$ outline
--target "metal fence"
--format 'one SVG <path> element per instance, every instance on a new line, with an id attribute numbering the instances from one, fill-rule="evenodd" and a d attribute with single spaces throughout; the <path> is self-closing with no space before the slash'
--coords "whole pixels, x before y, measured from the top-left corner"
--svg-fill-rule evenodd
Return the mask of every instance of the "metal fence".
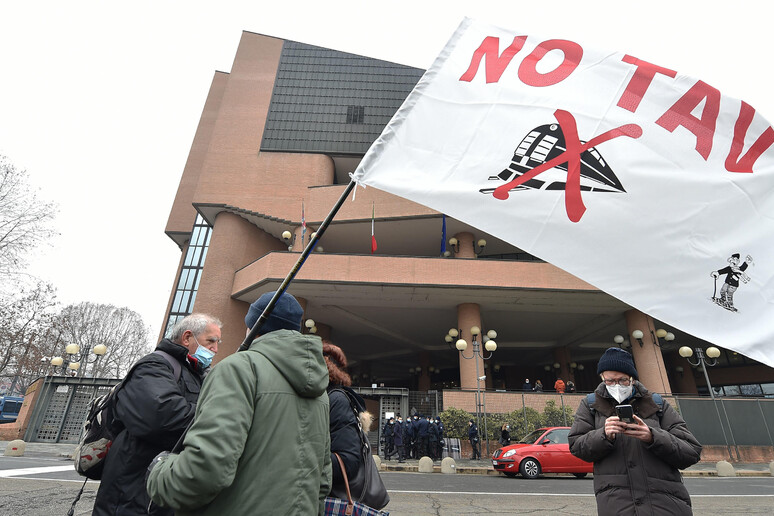
<path id="1" fill-rule="evenodd" d="M 678 396 L 675 398 L 677 407 L 691 431 L 703 445 L 718 445 L 727 447 L 730 455 L 740 459 L 739 446 L 774 446 L 774 399 L 762 398 L 721 398 L 713 400 L 709 398 Z"/>
<path id="2" fill-rule="evenodd" d="M 35 405 L 24 439 L 28 442 L 77 443 L 86 417 L 89 403 L 92 399 L 105 393 L 114 385 L 120 382 L 120 379 L 87 378 L 48 376 L 44 380 L 39 397 Z"/>

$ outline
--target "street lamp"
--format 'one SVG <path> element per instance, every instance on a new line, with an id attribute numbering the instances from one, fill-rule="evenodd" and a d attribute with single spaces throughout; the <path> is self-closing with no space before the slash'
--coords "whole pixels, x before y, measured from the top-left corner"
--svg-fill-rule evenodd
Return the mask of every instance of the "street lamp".
<path id="1" fill-rule="evenodd" d="M 286 230 L 281 235 L 283 240 L 288 247 L 288 251 L 292 251 L 295 238 L 294 240 L 293 235 L 290 231 Z M 290 240 L 293 239 L 293 241 Z"/>
<path id="2" fill-rule="evenodd" d="M 675 338 L 674 334 L 663 329 L 657 329 L 654 334 L 652 329 L 648 328 L 652 338 L 652 341 L 656 346 L 661 348 L 662 346 L 658 339 L 663 339 L 667 342 L 672 342 Z M 632 335 L 637 341 L 642 348 L 643 346 L 643 340 L 644 332 L 638 329 L 632 330 Z M 617 335 L 614 339 L 616 343 L 620 343 L 617 339 L 621 337 L 621 342 L 623 342 L 623 337 Z"/>
<path id="3" fill-rule="evenodd" d="M 80 374 L 82 376 L 85 369 L 81 369 L 81 362 L 87 365 L 91 363 L 96 364 L 102 356 L 106 354 L 107 350 L 107 346 L 103 344 L 98 344 L 93 347 L 91 351 L 95 356 L 93 360 L 88 359 L 89 351 L 81 353 L 79 345 L 73 343 L 66 345 L 65 352 L 67 355 L 67 365 L 65 365 L 65 359 L 60 356 L 55 356 L 50 358 L 50 364 L 56 368 L 60 368 L 62 375 L 76 376 Z"/>
<path id="4" fill-rule="evenodd" d="M 488 360 L 492 358 L 493 352 L 497 349 L 497 345 L 494 339 L 498 337 L 496 330 L 489 330 L 483 338 L 485 350 L 489 352 L 489 356 L 484 356 L 477 338 L 481 333 L 479 326 L 473 326 L 470 330 L 472 337 L 472 353 L 469 357 L 464 354 L 468 346 L 467 342 L 461 338 L 456 341 L 455 347 L 464 359 L 475 359 L 476 369 L 476 412 L 477 426 L 480 426 L 480 415 L 482 407 L 482 402 L 480 382 L 486 379 L 485 375 L 481 375 L 479 369 L 479 363 L 477 359 Z M 484 419 L 484 430 L 487 437 L 486 444 L 487 456 L 490 456 L 485 399 L 485 389 L 484 391 L 483 405 Z M 452 328 L 447 335 L 452 336 L 456 336 L 460 334 L 459 330 Z"/>
<path id="5" fill-rule="evenodd" d="M 696 357 L 696 361 L 690 360 L 695 351 L 688 346 L 682 346 L 678 351 L 679 355 L 687 360 L 693 366 L 700 366 L 703 373 L 709 392 L 717 413 L 723 435 L 727 445 L 729 456 L 733 459 L 730 446 L 728 440 L 714 393 L 707 371 L 707 366 L 712 367 L 717 365 L 717 359 L 721 354 L 719 348 L 712 346 L 706 349 L 706 356 L 703 349 L 699 347 L 695 347 Z"/>

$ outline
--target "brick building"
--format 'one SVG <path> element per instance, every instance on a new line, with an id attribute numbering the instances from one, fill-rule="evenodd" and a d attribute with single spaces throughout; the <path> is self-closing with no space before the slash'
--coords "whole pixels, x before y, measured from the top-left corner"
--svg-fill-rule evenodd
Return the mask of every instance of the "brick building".
<path id="1" fill-rule="evenodd" d="M 541 380 L 549 392 L 556 378 L 573 379 L 581 392 L 597 386 L 596 363 L 602 352 L 621 334 L 633 353 L 643 383 L 662 393 L 706 393 L 705 377 L 677 354 L 678 346 L 704 347 L 708 344 L 657 321 L 579 279 L 511 245 L 454 219 L 446 218 L 447 238 L 459 242 L 456 248 L 447 243 L 449 257 L 441 254 L 442 214 L 370 187 L 359 190 L 343 204 L 314 254 L 310 256 L 289 288 L 305 308 L 305 318 L 314 319 L 318 333 L 344 348 L 357 386 L 381 385 L 421 390 L 452 388 L 475 389 L 478 381 L 490 389 L 519 390 L 526 379 Z M 194 310 L 215 314 L 225 322 L 220 359 L 236 350 L 245 335 L 243 318 L 250 303 L 265 292 L 276 289 L 294 265 L 311 234 L 333 207 L 363 155 L 422 75 L 423 70 L 244 31 L 230 73 L 215 74 L 165 230 L 181 249 L 181 258 L 166 316 L 168 325 Z M 717 367 L 709 371 L 720 394 L 774 394 L 774 370 L 724 349 Z M 497 348 L 489 360 L 463 358 L 446 336 L 453 327 L 470 344 L 472 326 L 497 331 Z M 656 339 L 656 330 L 662 328 L 677 336 L 672 342 Z M 371 254 L 372 212 L 378 249 Z M 635 329 L 644 332 L 640 343 L 630 336 Z"/>

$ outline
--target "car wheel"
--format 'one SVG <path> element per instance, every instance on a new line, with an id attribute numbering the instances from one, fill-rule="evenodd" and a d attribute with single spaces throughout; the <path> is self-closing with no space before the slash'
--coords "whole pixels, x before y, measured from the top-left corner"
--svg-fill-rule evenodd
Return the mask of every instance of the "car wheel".
<path id="1" fill-rule="evenodd" d="M 512 472 L 503 472 L 505 476 L 506 476 L 510 478 L 515 478 L 517 474 Z"/>
<path id="2" fill-rule="evenodd" d="M 573 475 L 577 478 L 583 478 L 587 476 L 587 473 L 573 473 Z"/>
<path id="3" fill-rule="evenodd" d="M 538 477 L 541 472 L 541 468 L 539 462 L 535 459 L 531 458 L 527 458 L 522 461 L 519 467 L 520 472 L 523 477 L 529 479 L 534 479 Z"/>

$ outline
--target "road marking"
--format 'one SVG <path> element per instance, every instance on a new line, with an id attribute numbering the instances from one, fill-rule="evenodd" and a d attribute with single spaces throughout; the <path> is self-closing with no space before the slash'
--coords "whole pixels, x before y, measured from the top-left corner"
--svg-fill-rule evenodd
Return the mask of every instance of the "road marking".
<path id="1" fill-rule="evenodd" d="M 478 491 L 474 492 L 468 492 L 454 491 L 450 492 L 434 491 L 394 490 L 389 490 L 389 493 L 423 494 L 440 494 L 447 495 L 451 494 L 468 495 L 489 495 L 516 496 L 546 496 L 569 497 L 594 497 L 594 494 L 574 494 L 552 493 L 514 493 L 488 492 L 482 492 Z"/>
<path id="2" fill-rule="evenodd" d="M 450 495 L 454 494 L 461 495 L 483 495 L 490 496 L 494 495 L 505 496 L 528 496 L 551 497 L 594 497 L 594 494 L 549 493 L 512 493 L 490 492 L 466 492 L 454 491 L 450 492 L 434 491 L 398 490 L 389 490 L 389 493 L 420 494 L 429 494 Z M 691 498 L 731 498 L 754 497 L 774 497 L 774 494 L 745 494 L 723 495 L 704 495 L 690 494 Z"/>
<path id="3" fill-rule="evenodd" d="M 32 475 L 44 473 L 48 473 L 68 471 L 74 471 L 74 467 L 71 463 L 70 465 L 42 467 L 24 468 L 16 469 L 0 470 L 0 478 L 15 477 L 15 476 Z"/>

